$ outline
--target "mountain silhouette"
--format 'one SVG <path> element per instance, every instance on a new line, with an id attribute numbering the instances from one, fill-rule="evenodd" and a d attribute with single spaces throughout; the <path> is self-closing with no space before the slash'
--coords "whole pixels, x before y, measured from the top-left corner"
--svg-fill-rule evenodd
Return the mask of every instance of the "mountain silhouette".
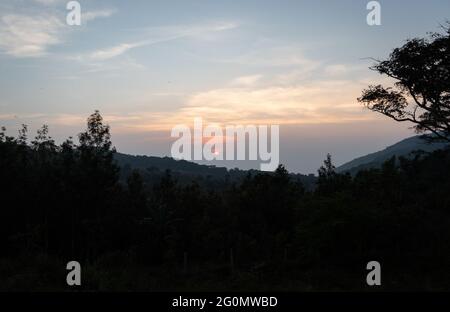
<path id="1" fill-rule="evenodd" d="M 375 168 L 380 168 L 384 162 L 395 156 L 400 158 L 400 156 L 409 158 L 413 156 L 415 151 L 432 152 L 436 150 L 444 149 L 449 146 L 449 143 L 445 143 L 435 142 L 429 143 L 424 140 L 422 136 L 418 135 L 400 141 L 380 151 L 356 158 L 336 168 L 337 172 L 348 172 L 352 174 L 364 169 Z"/>
<path id="2" fill-rule="evenodd" d="M 164 175 L 165 171 L 169 170 L 177 179 L 181 184 L 188 184 L 194 179 L 201 185 L 207 187 L 214 187 L 223 185 L 224 182 L 239 182 L 245 177 L 249 175 L 255 175 L 261 172 L 255 169 L 245 170 L 236 168 L 232 169 L 228 169 L 224 167 L 218 167 L 214 165 L 204 165 L 184 160 L 179 160 L 169 157 L 162 157 L 139 155 L 132 155 L 121 153 L 116 153 L 114 157 L 121 170 L 121 175 L 124 181 L 131 171 L 136 170 L 140 171 L 147 183 L 153 184 L 152 181 L 159 181 L 160 177 Z M 302 183 L 305 188 L 309 190 L 313 189 L 317 178 L 313 174 L 308 175 L 289 173 L 292 178 Z"/>

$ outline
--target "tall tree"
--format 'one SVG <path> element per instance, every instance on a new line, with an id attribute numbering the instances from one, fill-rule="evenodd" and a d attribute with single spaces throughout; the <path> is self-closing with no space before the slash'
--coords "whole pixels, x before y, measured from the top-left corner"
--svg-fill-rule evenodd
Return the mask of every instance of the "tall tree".
<path id="1" fill-rule="evenodd" d="M 394 49 L 387 60 L 377 62 L 371 69 L 396 81 L 392 87 L 385 87 L 381 85 L 372 85 L 363 91 L 362 95 L 358 100 L 371 110 L 380 113 L 397 121 L 413 123 L 417 133 L 431 133 L 435 136 L 426 136 L 431 140 L 437 140 L 450 142 L 450 22 L 444 33 L 433 33 L 427 38 L 416 38 L 408 40 L 402 47 Z"/>

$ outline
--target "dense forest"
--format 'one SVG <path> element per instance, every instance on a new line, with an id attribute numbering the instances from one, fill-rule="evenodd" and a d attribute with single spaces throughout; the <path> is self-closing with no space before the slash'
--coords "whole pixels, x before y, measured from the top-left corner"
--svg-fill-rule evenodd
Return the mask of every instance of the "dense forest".
<path id="1" fill-rule="evenodd" d="M 108 127 L 97 110 L 87 119 L 87 129 L 78 135 L 77 143 L 71 138 L 58 146 L 50 136 L 47 125 L 41 128 L 34 139 L 29 139 L 25 125 L 16 137 L 7 136 L 4 127 L 0 133 L 0 290 L 121 290 L 125 291 L 200 290 L 290 290 L 305 291 L 328 290 L 373 290 L 366 283 L 366 263 L 374 260 L 381 263 L 383 284 L 374 290 L 421 290 L 434 291 L 450 290 L 450 149 L 418 153 L 411 157 L 387 160 L 380 168 L 364 169 L 354 174 L 337 173 L 329 154 L 319 171 L 314 187 L 306 187 L 281 165 L 273 173 L 249 172 L 238 179 L 225 180 L 219 187 L 207 187 L 194 178 L 175 176 L 169 171 L 155 174 L 151 183 L 146 183 L 153 170 L 121 168 L 117 162 Z M 391 53 L 389 59 L 377 62 L 372 69 L 397 81 L 393 87 L 369 86 L 359 99 L 367 108 L 398 121 L 412 123 L 417 133 L 434 134 L 423 138 L 450 142 L 450 28 L 443 34 L 432 34 L 428 39 L 412 39 Z M 66 284 L 66 263 L 73 260 L 80 262 L 82 269 L 82 286 L 71 288 Z"/>
<path id="2" fill-rule="evenodd" d="M 151 187 L 158 183 L 168 169 L 173 177 L 181 187 L 190 184 L 194 179 L 200 187 L 207 191 L 222 190 L 227 187 L 230 183 L 239 182 L 246 176 L 259 174 L 260 170 L 253 169 L 246 170 L 237 168 L 228 169 L 224 167 L 218 167 L 214 165 L 202 165 L 181 159 L 176 159 L 169 157 L 138 156 L 118 153 L 114 153 L 114 158 L 121 169 L 120 172 L 120 181 L 125 182 L 133 170 L 138 170 L 145 184 L 149 187 Z M 289 172 L 292 181 L 300 183 L 304 186 L 306 190 L 313 190 L 316 186 L 317 176 L 313 174 L 304 175 L 304 174 Z"/>
<path id="3" fill-rule="evenodd" d="M 384 271 L 382 289 L 450 290 L 450 210 L 450 151 L 444 150 L 418 155 L 411 159 L 390 160 L 380 169 L 361 171 L 353 177 L 337 173 L 329 156 L 320 169 L 315 191 L 308 191 L 281 166 L 273 173 L 250 174 L 217 190 L 205 190 L 194 181 L 181 186 L 168 170 L 151 188 L 144 183 L 140 171 L 132 171 L 124 183 L 119 179 L 120 169 L 114 160 L 108 126 L 104 125 L 101 115 L 97 112 L 89 117 L 87 130 L 79 135 L 79 144 L 74 144 L 70 139 L 57 147 L 44 126 L 29 144 L 25 126 L 16 139 L 0 133 L 0 188 L 2 203 L 0 222 L 2 252 L 0 270 L 1 290 L 65 290 L 65 263 L 75 259 L 83 265 L 83 290 L 202 290 L 225 289 L 265 290 L 365 290 L 366 263 L 374 259 L 382 263 Z"/>

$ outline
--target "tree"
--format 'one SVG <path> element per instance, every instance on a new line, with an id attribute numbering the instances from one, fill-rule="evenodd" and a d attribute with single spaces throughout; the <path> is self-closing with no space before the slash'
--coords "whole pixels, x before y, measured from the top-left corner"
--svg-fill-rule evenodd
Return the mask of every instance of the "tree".
<path id="1" fill-rule="evenodd" d="M 317 188 L 317 192 L 324 194 L 328 194 L 333 192 L 334 190 L 334 186 L 337 174 L 336 175 L 335 167 L 332 162 L 331 155 L 327 153 L 327 157 L 324 161 L 323 165 L 319 168 L 318 173 Z"/>
<path id="2" fill-rule="evenodd" d="M 336 172 L 336 167 L 333 165 L 331 155 L 327 153 L 327 157 L 324 161 L 324 164 L 318 169 L 317 192 L 320 194 L 328 195 L 342 190 L 346 188 L 351 182 L 351 178 L 348 173 L 340 174 Z"/>
<path id="3" fill-rule="evenodd" d="M 100 174 L 97 178 L 103 178 L 113 185 L 115 184 L 119 170 L 114 161 L 114 155 L 116 151 L 112 146 L 110 131 L 109 125 L 103 125 L 103 119 L 98 110 L 96 110 L 87 120 L 87 130 L 78 135 L 80 144 L 78 148 L 81 154 L 81 165 L 85 167 L 87 173 L 91 169 L 91 179 L 96 177 L 96 173 Z"/>
<path id="4" fill-rule="evenodd" d="M 394 80 L 394 86 L 385 88 L 381 85 L 372 85 L 363 91 L 362 95 L 358 100 L 371 110 L 382 114 L 400 122 L 412 122 L 417 133 L 424 133 L 431 132 L 435 136 L 426 136 L 430 140 L 437 140 L 450 142 L 450 21 L 444 33 L 433 33 L 427 38 L 416 38 L 408 40 L 402 47 L 394 49 L 387 60 L 377 62 L 371 69 Z"/>
<path id="5" fill-rule="evenodd" d="M 97 110 L 92 114 L 90 115 L 87 121 L 87 125 L 88 127 L 86 131 L 79 134 L 79 140 L 81 146 L 86 146 L 107 151 L 109 151 L 111 147 L 111 140 L 110 129 L 109 125 L 103 125 L 103 119 L 98 110 Z"/>
<path id="6" fill-rule="evenodd" d="M 331 155 L 329 154 L 327 154 L 327 158 L 324 160 L 324 164 L 319 168 L 318 172 L 319 176 L 319 180 L 321 179 L 325 179 L 325 180 L 333 178 L 336 174 L 335 167 L 332 162 Z"/>

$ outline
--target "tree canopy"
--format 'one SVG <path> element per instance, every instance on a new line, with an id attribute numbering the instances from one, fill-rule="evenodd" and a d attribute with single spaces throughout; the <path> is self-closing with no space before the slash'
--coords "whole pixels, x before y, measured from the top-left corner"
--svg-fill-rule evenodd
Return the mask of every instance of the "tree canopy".
<path id="1" fill-rule="evenodd" d="M 402 47 L 394 49 L 387 60 L 379 61 L 371 68 L 381 74 L 391 78 L 394 82 L 393 86 L 387 87 L 380 85 L 371 85 L 363 91 L 362 95 L 358 100 L 371 110 L 382 114 L 400 122 L 411 122 L 417 133 L 430 133 L 434 136 L 427 136 L 432 140 L 450 141 L 450 22 L 444 33 L 431 33 L 428 38 L 416 38 L 408 40 Z"/>

